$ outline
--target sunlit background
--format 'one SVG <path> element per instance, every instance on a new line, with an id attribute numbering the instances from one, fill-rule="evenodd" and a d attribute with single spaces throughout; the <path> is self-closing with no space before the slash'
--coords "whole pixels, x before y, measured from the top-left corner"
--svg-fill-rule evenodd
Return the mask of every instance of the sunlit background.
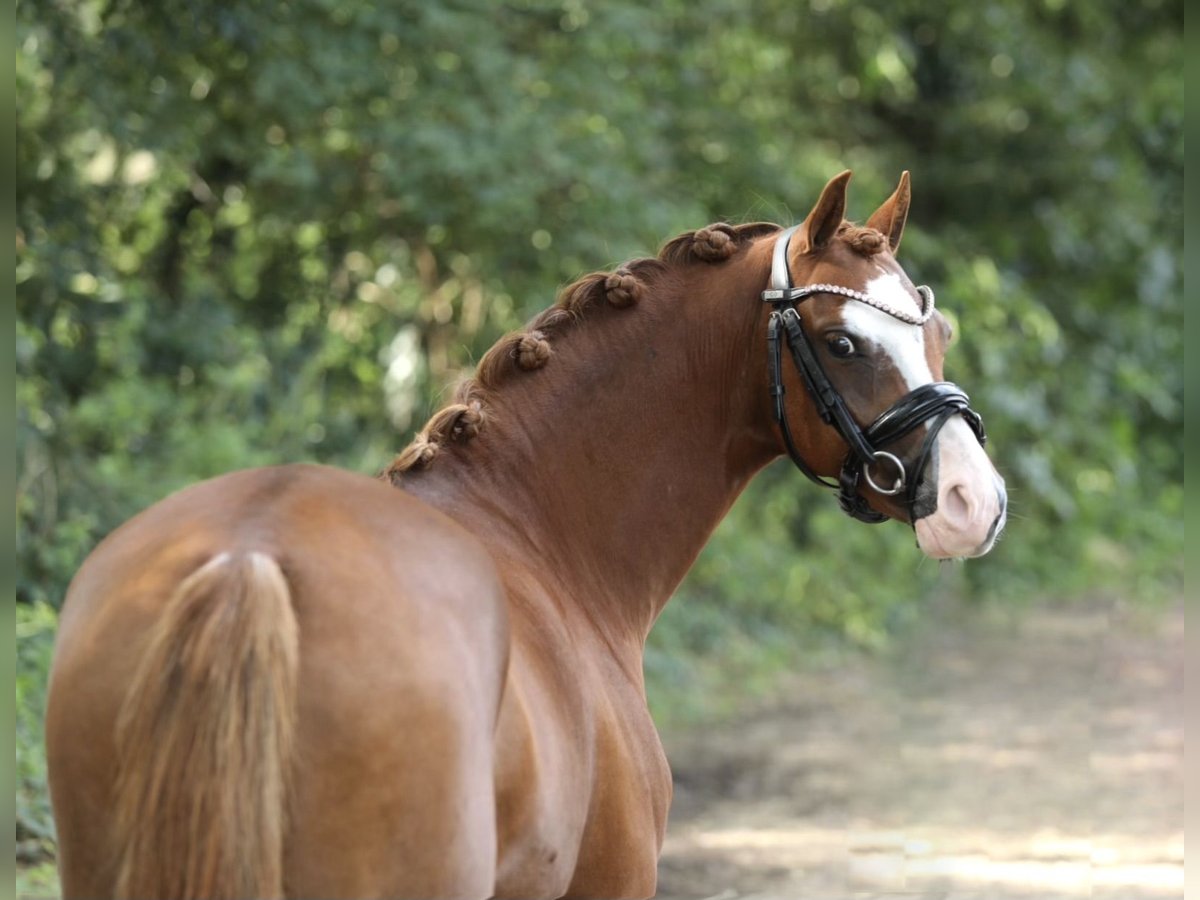
<path id="1" fill-rule="evenodd" d="M 1182 588 L 1182 366 L 1183 10 L 1178 0 L 984 0 L 978 3 L 842 0 L 378 3 L 88 0 L 72 3 L 18 2 L 16 15 L 17 191 L 18 836 L 26 865 L 44 864 L 54 849 L 40 746 L 41 703 L 57 608 L 73 571 L 97 540 L 130 515 L 183 484 L 238 467 L 310 459 L 375 474 L 497 337 L 552 301 L 558 288 L 583 273 L 653 252 L 671 235 L 715 221 L 798 221 L 830 175 L 851 167 L 850 216 L 863 220 L 910 168 L 915 199 L 900 256 L 915 280 L 931 284 L 958 333 L 946 369 L 986 418 L 992 452 L 1011 489 L 1009 533 L 989 558 L 958 567 L 922 562 L 903 526 L 862 527 L 784 464 L 765 471 L 731 513 L 654 632 L 646 661 L 654 708 L 666 727 L 720 720 L 771 688 L 816 646 L 886 647 L 936 603 L 1037 607 L 1074 600 L 1159 608 Z"/>

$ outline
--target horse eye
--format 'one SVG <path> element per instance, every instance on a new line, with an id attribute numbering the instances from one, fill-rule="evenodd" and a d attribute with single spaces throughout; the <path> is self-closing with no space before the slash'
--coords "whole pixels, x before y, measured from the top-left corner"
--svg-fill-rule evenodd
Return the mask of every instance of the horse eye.
<path id="1" fill-rule="evenodd" d="M 845 335 L 836 335 L 831 337 L 827 341 L 827 345 L 830 351 L 835 357 L 844 358 L 852 356 L 855 352 L 855 347 L 853 342 Z"/>

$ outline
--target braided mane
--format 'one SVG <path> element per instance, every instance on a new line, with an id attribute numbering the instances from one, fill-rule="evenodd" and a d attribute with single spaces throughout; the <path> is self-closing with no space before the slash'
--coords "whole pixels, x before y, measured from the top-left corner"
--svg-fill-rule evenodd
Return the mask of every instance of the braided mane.
<path id="1" fill-rule="evenodd" d="M 758 238 L 779 231 L 779 226 L 768 223 L 728 224 L 718 223 L 678 236 L 664 245 L 657 257 L 630 260 L 613 271 L 589 273 L 563 289 L 552 306 L 535 316 L 524 328 L 504 336 L 484 354 L 473 376 L 460 383 L 451 402 L 434 414 L 412 440 L 394 459 L 380 477 L 396 483 L 404 473 L 427 467 L 448 444 L 467 442 L 478 434 L 488 419 L 489 397 L 510 378 L 542 368 L 552 360 L 554 339 L 584 319 L 588 310 L 605 304 L 621 309 L 634 307 L 645 295 L 656 279 L 670 268 L 700 263 L 717 264 L 725 261 Z M 837 235 L 863 256 L 874 255 L 887 246 L 886 238 L 876 230 L 862 227 L 843 222 Z"/>
<path id="2" fill-rule="evenodd" d="M 843 221 L 840 225 L 836 234 L 843 241 L 853 250 L 863 257 L 870 257 L 878 254 L 889 247 L 887 238 L 879 231 L 873 228 L 861 226 L 849 221 Z"/>

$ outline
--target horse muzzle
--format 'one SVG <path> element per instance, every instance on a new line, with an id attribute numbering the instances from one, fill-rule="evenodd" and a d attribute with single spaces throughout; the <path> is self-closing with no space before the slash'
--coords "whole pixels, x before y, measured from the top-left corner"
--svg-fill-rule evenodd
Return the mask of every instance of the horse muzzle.
<path id="1" fill-rule="evenodd" d="M 928 556 L 937 559 L 978 557 L 984 555 L 994 546 L 1006 523 L 1007 498 L 1004 480 L 995 470 L 977 442 L 964 440 L 959 430 L 948 428 L 940 441 L 936 504 L 934 510 L 913 523 L 920 549 Z"/>

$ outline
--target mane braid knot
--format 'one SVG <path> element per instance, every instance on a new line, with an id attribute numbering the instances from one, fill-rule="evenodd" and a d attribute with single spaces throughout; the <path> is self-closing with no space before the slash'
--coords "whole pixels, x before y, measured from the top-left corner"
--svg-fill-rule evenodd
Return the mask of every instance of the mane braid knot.
<path id="1" fill-rule="evenodd" d="M 861 226 L 845 220 L 839 227 L 837 234 L 856 252 L 862 256 L 869 257 L 879 254 L 888 246 L 888 239 L 879 231 L 873 228 Z"/>
<path id="2" fill-rule="evenodd" d="M 441 448 L 437 442 L 430 439 L 427 433 L 421 432 L 415 436 L 411 443 L 398 454 L 383 474 L 384 478 L 392 479 L 404 471 L 421 469 L 427 466 L 436 456 Z"/>
<path id="3" fill-rule="evenodd" d="M 514 352 L 517 364 L 522 370 L 531 371 L 542 367 L 549 359 L 552 354 L 552 349 L 543 332 L 539 330 L 534 330 L 519 336 Z"/>
<path id="4" fill-rule="evenodd" d="M 608 302 L 616 308 L 626 308 L 632 305 L 642 297 L 643 287 L 640 281 L 626 268 L 622 267 L 607 276 L 604 283 L 604 288 Z"/>
<path id="5" fill-rule="evenodd" d="M 483 405 L 479 400 L 473 400 L 465 404 L 455 404 L 447 408 L 453 416 L 449 429 L 449 436 L 456 441 L 467 440 L 477 436 L 485 420 Z"/>
<path id="6" fill-rule="evenodd" d="M 736 251 L 738 247 L 732 226 L 725 223 L 717 223 L 695 231 L 692 238 L 692 250 L 695 255 L 702 260 L 712 263 L 723 261 L 732 256 Z"/>

